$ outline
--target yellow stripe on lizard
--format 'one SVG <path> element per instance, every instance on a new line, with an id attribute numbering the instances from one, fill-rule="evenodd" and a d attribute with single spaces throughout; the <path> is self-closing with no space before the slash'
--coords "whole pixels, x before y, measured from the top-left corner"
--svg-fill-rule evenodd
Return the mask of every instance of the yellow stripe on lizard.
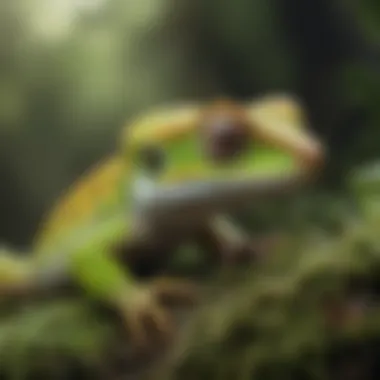
<path id="1" fill-rule="evenodd" d="M 41 248 L 51 240 L 68 228 L 72 228 L 91 219 L 99 209 L 99 205 L 114 201 L 117 195 L 116 191 L 119 187 L 119 183 L 124 172 L 123 162 L 121 156 L 113 156 L 93 167 L 83 176 L 70 187 L 56 203 L 55 207 L 46 215 L 35 240 L 35 248 Z"/>

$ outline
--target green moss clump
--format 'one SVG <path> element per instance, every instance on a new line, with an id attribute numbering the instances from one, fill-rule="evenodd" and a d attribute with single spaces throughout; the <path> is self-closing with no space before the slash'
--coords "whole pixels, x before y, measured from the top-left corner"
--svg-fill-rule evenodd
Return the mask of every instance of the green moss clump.
<path id="1" fill-rule="evenodd" d="M 262 264 L 224 274 L 217 278 L 212 278 L 210 284 L 205 286 L 206 301 L 192 313 L 185 315 L 177 338 L 165 357 L 157 361 L 147 357 L 140 360 L 129 352 L 128 342 L 120 333 L 121 324 L 96 309 L 95 306 L 80 299 L 58 299 L 54 301 L 31 302 L 14 312 L 9 310 L 0 317 L 0 372 L 8 378 L 25 379 L 34 375 L 54 379 L 60 376 L 80 375 L 84 378 L 109 378 L 132 375 L 133 379 L 148 378 L 169 380 L 224 379 L 244 380 L 249 379 L 278 380 L 345 379 L 347 371 L 356 371 L 359 380 L 369 379 L 368 373 L 375 373 L 376 360 L 380 353 L 380 310 L 378 299 L 380 288 L 380 243 L 376 220 L 369 213 L 365 220 L 353 222 L 342 213 L 339 222 L 334 208 L 324 199 L 325 219 L 322 223 L 330 228 L 314 230 L 309 227 L 300 229 L 296 226 L 287 243 Z M 332 217 L 329 224 L 329 210 Z"/>
<path id="2" fill-rule="evenodd" d="M 380 290 L 380 253 L 374 226 L 362 224 L 348 226 L 339 237 L 316 239 L 311 237 L 302 243 L 277 253 L 262 268 L 242 273 L 241 279 L 226 295 L 207 307 L 195 317 L 187 333 L 171 357 L 160 369 L 162 378 L 174 380 L 199 379 L 266 379 L 339 379 L 351 365 L 358 372 L 361 380 L 366 378 L 367 373 L 375 364 L 371 358 L 380 355 L 380 305 L 377 300 Z M 368 357 L 368 350 L 376 348 Z M 366 361 L 362 364 L 364 352 Z M 344 349 L 350 351 L 344 355 Z"/>

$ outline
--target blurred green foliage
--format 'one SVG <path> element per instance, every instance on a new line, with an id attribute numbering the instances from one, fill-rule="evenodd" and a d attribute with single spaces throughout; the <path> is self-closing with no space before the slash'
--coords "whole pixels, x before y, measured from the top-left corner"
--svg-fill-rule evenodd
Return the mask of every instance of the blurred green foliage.
<path id="1" fill-rule="evenodd" d="M 185 49 L 175 35 L 165 30 L 172 10 L 168 1 L 141 0 L 131 2 L 115 1 L 98 1 L 99 6 L 91 6 L 91 2 L 83 1 L 63 2 L 35 1 L 33 7 L 28 1 L 17 0 L 10 2 L 2 2 L 1 21 L 2 35 L 0 43 L 0 173 L 2 180 L 2 200 L 1 239 L 12 239 L 14 243 L 27 242 L 34 231 L 42 210 L 47 208 L 60 191 L 92 162 L 116 148 L 118 132 L 129 118 L 151 106 L 186 97 L 202 88 L 201 72 L 197 73 L 197 81 L 189 80 Z M 13 210 L 5 206 L 12 205 Z"/>

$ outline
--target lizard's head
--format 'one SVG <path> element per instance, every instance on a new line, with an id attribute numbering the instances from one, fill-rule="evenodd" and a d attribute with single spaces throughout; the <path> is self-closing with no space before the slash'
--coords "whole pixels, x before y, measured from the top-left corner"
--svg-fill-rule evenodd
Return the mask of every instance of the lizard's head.
<path id="1" fill-rule="evenodd" d="M 298 187 L 318 171 L 323 160 L 323 149 L 317 140 L 306 130 L 300 107 L 291 99 L 283 97 L 265 99 L 248 105 L 240 105 L 230 101 L 221 101 L 202 108 L 194 106 L 180 108 L 144 119 L 129 130 L 127 136 L 128 154 L 134 164 L 134 201 L 148 213 L 188 216 L 226 210 Z"/>

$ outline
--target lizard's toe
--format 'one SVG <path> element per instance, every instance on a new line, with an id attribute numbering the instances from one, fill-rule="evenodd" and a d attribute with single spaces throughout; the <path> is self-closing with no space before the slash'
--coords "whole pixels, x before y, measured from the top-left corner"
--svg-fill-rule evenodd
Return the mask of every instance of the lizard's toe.
<path id="1" fill-rule="evenodd" d="M 167 306 L 191 306 L 195 304 L 198 300 L 199 292 L 196 285 L 192 282 L 174 279 L 170 279 L 164 278 L 155 281 L 153 285 L 153 290 L 161 303 Z"/>
<path id="2" fill-rule="evenodd" d="M 169 312 L 167 312 L 165 308 L 160 305 L 159 300 L 155 292 L 150 289 L 145 288 L 143 289 L 139 289 L 134 298 L 130 299 L 124 312 L 124 316 L 128 331 L 133 345 L 140 350 L 146 351 L 155 346 L 157 339 L 162 342 L 169 340 L 172 335 L 173 327 Z"/>
<path id="3" fill-rule="evenodd" d="M 148 311 L 147 316 L 150 322 L 156 333 L 158 333 L 159 337 L 164 340 L 168 340 L 172 337 L 173 331 L 173 324 L 169 315 L 162 307 L 157 306 Z"/>

